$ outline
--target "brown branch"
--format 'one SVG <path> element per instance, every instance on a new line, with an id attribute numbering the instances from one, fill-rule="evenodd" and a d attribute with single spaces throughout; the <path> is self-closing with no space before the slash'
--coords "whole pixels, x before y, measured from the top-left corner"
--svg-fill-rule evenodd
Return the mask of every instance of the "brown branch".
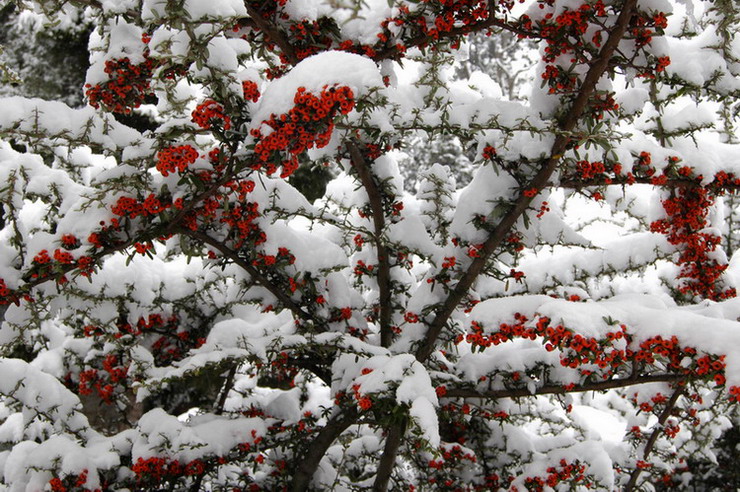
<path id="1" fill-rule="evenodd" d="M 653 183 L 653 177 L 633 177 L 628 184 L 626 177 L 616 176 L 614 177 L 598 177 L 583 181 L 577 178 L 567 178 L 551 186 L 579 190 L 590 187 L 607 186 L 625 186 L 631 184 L 649 184 L 658 187 L 674 189 L 685 188 L 707 188 L 719 191 L 735 192 L 740 191 L 740 185 L 732 183 L 702 185 L 701 182 L 690 178 L 670 178 L 658 184 Z"/>
<path id="2" fill-rule="evenodd" d="M 247 272 L 251 278 L 271 293 L 288 309 L 301 319 L 308 321 L 316 321 L 309 313 L 302 310 L 283 290 L 276 286 L 256 268 L 248 262 L 241 258 L 238 253 L 219 241 L 200 231 L 194 231 L 187 229 L 179 229 L 180 233 L 202 242 L 216 249 L 227 258 Z"/>
<path id="3" fill-rule="evenodd" d="M 334 441 L 350 426 L 358 419 L 359 414 L 354 406 L 343 412 L 338 414 L 329 421 L 309 444 L 302 455 L 294 475 L 289 489 L 293 492 L 302 492 L 309 488 L 310 482 L 324 455 Z"/>
<path id="4" fill-rule="evenodd" d="M 368 195 L 370 206 L 372 210 L 374 229 L 373 239 L 376 247 L 378 258 L 378 276 L 380 319 L 379 318 L 381 346 L 388 347 L 392 343 L 393 335 L 390 324 L 392 311 L 391 296 L 390 262 L 388 250 L 383 240 L 383 232 L 385 228 L 384 212 L 381 193 L 374 179 L 369 166 L 357 144 L 351 141 L 346 144 L 351 157 L 352 164 L 356 171 L 360 180 Z"/>
<path id="5" fill-rule="evenodd" d="M 561 385 L 547 385 L 539 387 L 533 392 L 526 388 L 492 390 L 482 391 L 464 388 L 448 388 L 445 394 L 445 398 L 475 398 L 492 399 L 515 398 L 551 394 L 564 394 L 594 391 L 601 391 L 643 384 L 662 382 L 674 383 L 687 380 L 685 375 L 671 374 L 659 374 L 655 375 L 648 375 L 582 384 L 569 389 Z"/>
<path id="6" fill-rule="evenodd" d="M 83 8 L 86 7 L 91 7 L 96 8 L 101 10 L 103 9 L 102 2 L 95 0 L 72 0 L 70 3 L 74 6 Z"/>
<path id="7" fill-rule="evenodd" d="M 658 438 L 663 431 L 663 427 L 668 418 L 671 414 L 679 398 L 685 391 L 685 386 L 679 386 L 674 392 L 668 401 L 656 424 L 654 429 L 645 445 L 643 456 L 643 460 L 647 459 L 652 451 L 656 443 Z M 632 492 L 643 469 L 636 467 L 633 471 L 627 484 L 624 489 L 625 492 Z"/>
<path id="8" fill-rule="evenodd" d="M 256 26 L 273 42 L 279 47 L 291 65 L 296 65 L 299 61 L 294 49 L 284 34 L 262 17 L 260 13 L 255 8 L 251 7 L 248 0 L 244 0 L 244 5 L 250 17 Z"/>
<path id="9" fill-rule="evenodd" d="M 396 456 L 406 429 L 407 421 L 405 417 L 402 421 L 392 424 L 389 428 L 383 453 L 380 459 L 374 483 L 372 489 L 373 492 L 387 492 L 388 486 L 395 464 Z"/>
<path id="10" fill-rule="evenodd" d="M 440 32 L 436 38 L 429 35 L 421 35 L 410 39 L 403 44 L 405 49 L 426 45 L 434 40 L 450 38 L 466 35 L 493 27 L 497 27 L 531 39 L 542 37 L 539 34 L 516 27 L 503 20 L 496 18 L 493 11 L 491 11 L 488 18 L 480 22 L 468 25 L 457 27 L 445 32 Z M 386 59 L 396 59 L 401 57 L 402 53 L 398 48 L 398 44 L 384 49 L 378 50 L 373 58 L 375 61 Z"/>
<path id="11" fill-rule="evenodd" d="M 373 216 L 374 230 L 374 240 L 378 254 L 378 275 L 380 314 L 380 323 L 381 345 L 387 348 L 392 342 L 392 332 L 390 328 L 391 308 L 390 275 L 390 265 L 387 248 L 383 242 L 382 235 L 385 225 L 381 193 L 376 185 L 368 165 L 361 151 L 353 141 L 347 144 L 353 165 L 368 195 Z M 396 456 L 402 439 L 405 433 L 406 423 L 405 417 L 402 422 L 393 424 L 389 428 L 383 453 L 381 457 L 372 490 L 376 492 L 386 492 L 395 463 Z"/>
<path id="12" fill-rule="evenodd" d="M 154 231 L 160 236 L 166 236 L 175 232 L 179 227 L 182 220 L 191 212 L 192 212 L 199 203 L 213 195 L 225 184 L 235 179 L 235 174 L 232 168 L 232 162 L 229 165 L 229 172 L 227 172 L 218 180 L 199 194 L 197 194 L 174 215 L 170 221 L 169 225 L 162 231 Z"/>
<path id="13" fill-rule="evenodd" d="M 233 386 L 234 380 L 236 373 L 238 364 L 234 362 L 234 365 L 229 369 L 225 379 L 224 384 L 221 395 L 220 395 L 214 412 L 217 416 L 223 414 L 224 409 L 227 397 Z"/>
<path id="14" fill-rule="evenodd" d="M 474 259 L 457 284 L 439 309 L 416 353 L 416 359 L 422 362 L 433 353 L 436 341 L 450 317 L 484 268 L 489 258 L 507 236 L 519 218 L 527 209 L 533 198 L 522 193 L 509 211 L 494 229 L 485 242 L 480 257 Z M 609 61 L 625 33 L 637 0 L 625 0 L 623 8 L 618 17 L 616 23 L 598 56 L 593 60 L 579 91 L 570 109 L 560 123 L 560 130 L 567 133 L 574 129 L 587 106 L 589 99 L 601 77 L 608 67 Z M 571 139 L 561 134 L 557 136 L 551 150 L 550 156 L 525 189 L 539 191 L 546 187 Z"/>
<path id="15" fill-rule="evenodd" d="M 331 387 L 332 383 L 331 360 L 327 360 L 326 357 L 322 358 L 320 354 L 308 352 L 307 357 L 303 358 L 289 357 L 289 364 L 299 368 L 305 369 L 313 374 L 326 384 L 327 387 Z"/>

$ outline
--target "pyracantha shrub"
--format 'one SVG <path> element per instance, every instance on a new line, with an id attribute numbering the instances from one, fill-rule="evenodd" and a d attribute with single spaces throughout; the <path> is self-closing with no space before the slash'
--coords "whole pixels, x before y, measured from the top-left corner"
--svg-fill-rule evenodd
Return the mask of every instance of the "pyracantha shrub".
<path id="1" fill-rule="evenodd" d="M 37 99 L 3 98 L 0 125 L 0 483 L 9 490 L 57 491 L 172 490 L 254 491 L 261 490 L 670 490 L 695 487 L 713 458 L 716 439 L 734 423 L 740 394 L 740 305 L 735 291 L 740 147 L 735 129 L 740 88 L 739 8 L 731 1 L 613 0 L 276 0 L 26 2 L 40 19 L 61 26 L 75 16 L 93 21 L 85 109 Z M 506 90 L 464 58 L 488 36 L 508 74 Z M 295 178 L 319 170 L 327 182 L 313 203 L 298 190 Z M 143 132 L 125 125 L 144 116 L 153 128 Z M 405 191 L 402 175 L 415 176 L 414 193 Z"/>

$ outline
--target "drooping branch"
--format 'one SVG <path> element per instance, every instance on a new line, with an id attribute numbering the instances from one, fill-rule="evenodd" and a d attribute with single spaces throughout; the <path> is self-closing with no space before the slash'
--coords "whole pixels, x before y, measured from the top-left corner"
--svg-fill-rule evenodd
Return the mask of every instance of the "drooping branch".
<path id="1" fill-rule="evenodd" d="M 382 347 L 388 347 L 392 342 L 393 333 L 390 324 L 392 311 L 391 296 L 390 261 L 387 248 L 383 239 L 385 224 L 384 213 L 381 192 L 376 184 L 368 164 L 360 149 L 355 142 L 350 141 L 346 145 L 351 157 L 352 164 L 356 171 L 361 182 L 367 193 L 372 211 L 374 229 L 373 240 L 376 247 L 378 258 L 378 278 L 380 317 L 379 322 L 381 343 Z"/>
<path id="2" fill-rule="evenodd" d="M 417 360 L 424 361 L 433 353 L 437 340 L 448 320 L 484 268 L 489 258 L 509 234 L 517 221 L 527 209 L 533 198 L 522 193 L 509 211 L 494 229 L 484 243 L 480 256 L 472 261 L 470 265 L 439 309 L 416 353 Z M 568 132 L 574 129 L 587 107 L 589 99 L 601 77 L 607 69 L 610 60 L 626 31 L 637 0 L 626 0 L 614 26 L 600 53 L 592 62 L 578 93 L 569 110 L 561 120 L 559 126 L 562 131 Z M 556 137 L 551 150 L 550 156 L 525 189 L 540 191 L 546 187 L 570 142 L 571 138 L 561 134 Z"/>
<path id="3" fill-rule="evenodd" d="M 107 246 L 92 256 L 97 261 L 116 253 L 121 252 L 131 247 L 136 243 L 141 243 L 172 235 L 178 231 L 184 218 L 196 208 L 198 204 L 217 193 L 220 188 L 235 178 L 233 150 L 232 155 L 228 164 L 227 171 L 223 176 L 191 199 L 164 225 L 157 225 L 148 230 L 132 236 L 127 241 L 111 246 Z M 28 294 L 35 287 L 49 281 L 58 279 L 73 271 L 79 266 L 75 263 L 57 265 L 57 272 L 53 275 L 38 276 L 34 278 L 27 276 L 27 281 L 14 292 L 18 295 Z"/>

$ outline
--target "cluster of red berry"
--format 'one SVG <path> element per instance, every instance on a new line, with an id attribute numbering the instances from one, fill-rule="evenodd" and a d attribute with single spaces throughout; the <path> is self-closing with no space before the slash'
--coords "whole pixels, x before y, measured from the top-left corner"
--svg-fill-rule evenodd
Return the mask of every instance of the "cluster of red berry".
<path id="1" fill-rule="evenodd" d="M 679 290 L 684 294 L 715 300 L 735 297 L 736 293 L 734 288 L 723 288 L 721 278 L 728 265 L 719 263 L 715 257 L 714 252 L 721 243 L 721 237 L 705 230 L 708 225 L 707 216 L 715 198 L 707 188 L 696 186 L 679 188 L 673 196 L 661 202 L 668 217 L 652 222 L 651 231 L 665 234 L 669 242 L 680 247 L 679 257 L 677 263 L 681 268 L 678 278 L 684 281 Z"/>
<path id="2" fill-rule="evenodd" d="M 192 164 L 196 161 L 199 155 L 197 150 L 191 146 L 185 145 L 165 147 L 157 153 L 157 161 L 156 168 L 166 177 L 172 172 L 177 172 L 182 173 Z M 203 121 L 197 120 L 209 125 L 210 120 Z M 195 111 L 193 119 L 195 120 Z"/>
<path id="3" fill-rule="evenodd" d="M 212 129 L 214 126 L 226 130 L 231 129 L 231 118 L 225 114 L 223 106 L 222 106 L 213 99 L 208 99 L 198 105 L 191 115 L 193 122 L 203 129 Z"/>
<path id="4" fill-rule="evenodd" d="M 253 167 L 257 169 L 263 169 L 270 175 L 282 166 L 281 178 L 290 176 L 298 167 L 298 155 L 314 147 L 321 148 L 327 145 L 334 128 L 333 119 L 337 113 L 348 114 L 354 107 L 354 95 L 352 90 L 347 86 L 333 87 L 325 86 L 317 96 L 300 87 L 294 97 L 294 108 L 287 113 L 279 116 L 273 115 L 262 124 L 268 126 L 273 130 L 266 135 L 258 128 L 252 130 L 251 134 L 257 141 L 253 149 L 259 161 Z"/>
<path id="5" fill-rule="evenodd" d="M 171 480 L 186 476 L 193 476 L 202 475 L 205 471 L 206 467 L 204 462 L 200 459 L 196 459 L 186 463 L 181 463 L 177 460 L 172 460 L 160 457 L 151 457 L 146 459 L 139 457 L 131 468 L 136 476 L 137 483 L 157 483 L 166 480 Z"/>
<path id="6" fill-rule="evenodd" d="M 33 271 L 31 278 L 36 279 L 48 277 L 58 272 L 70 269 L 65 267 L 71 266 L 77 269 L 78 273 L 88 278 L 94 271 L 95 262 L 92 257 L 85 255 L 75 258 L 75 256 L 65 249 L 76 249 L 79 245 L 77 239 L 70 235 L 65 235 L 67 240 L 74 238 L 74 244 L 70 247 L 69 241 L 65 247 L 64 238 L 62 241 L 63 249 L 58 248 L 53 251 L 53 260 L 46 249 L 40 251 L 33 257 Z M 62 284 L 67 282 L 66 276 L 62 275 L 56 279 L 58 283 Z M 5 295 L 12 296 L 12 294 L 9 290 Z M 5 285 L 3 281 L 1 286 Z"/>
<path id="7" fill-rule="evenodd" d="M 58 477 L 53 478 L 48 482 L 52 492 L 69 492 L 73 491 L 78 492 L 101 492 L 101 490 L 106 490 L 106 487 L 92 489 L 84 486 L 87 484 L 88 476 L 88 470 L 83 470 L 79 475 L 73 474 L 67 475 L 62 479 Z"/>
<path id="8" fill-rule="evenodd" d="M 116 386 L 121 392 L 126 386 L 126 378 L 128 373 L 129 365 L 121 365 L 117 356 L 113 354 L 108 354 L 102 361 L 102 370 L 92 368 L 81 371 L 78 377 L 77 392 L 82 395 L 90 395 L 95 391 L 104 403 L 111 404 L 116 393 Z"/>
<path id="9" fill-rule="evenodd" d="M 150 92 L 150 83 L 153 71 L 156 66 L 155 62 L 145 54 L 145 60 L 138 64 L 132 64 L 129 58 L 123 58 L 116 60 L 109 60 L 105 62 L 105 71 L 110 77 L 107 81 L 94 85 L 86 84 L 86 95 L 90 105 L 96 108 L 102 107 L 109 111 L 126 114 L 139 107 Z"/>
<path id="10" fill-rule="evenodd" d="M 525 478 L 525 487 L 531 491 L 543 491 L 545 487 L 554 488 L 562 482 L 570 482 L 573 487 L 581 486 L 589 488 L 595 485 L 586 478 L 586 466 L 577 461 L 571 463 L 562 458 L 557 467 L 550 467 L 545 471 L 549 474 L 545 477 L 534 476 Z"/>
<path id="11" fill-rule="evenodd" d="M 243 96 L 246 101 L 251 101 L 256 103 L 259 99 L 261 95 L 257 83 L 249 80 L 242 81 L 242 86 Z"/>
<path id="12" fill-rule="evenodd" d="M 467 483 L 463 484 L 456 471 L 462 471 L 465 467 L 469 467 L 471 463 L 476 463 L 477 459 L 475 455 L 469 452 L 457 444 L 443 444 L 440 448 L 440 455 L 438 459 L 433 459 L 427 462 L 429 476 L 426 481 L 437 490 L 470 490 Z"/>

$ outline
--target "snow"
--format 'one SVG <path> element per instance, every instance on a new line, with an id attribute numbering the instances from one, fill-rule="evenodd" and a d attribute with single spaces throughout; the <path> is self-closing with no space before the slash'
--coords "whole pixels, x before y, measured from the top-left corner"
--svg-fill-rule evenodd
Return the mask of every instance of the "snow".
<path id="1" fill-rule="evenodd" d="M 639 87 L 634 87 L 619 91 L 615 99 L 624 114 L 631 115 L 642 111 L 645 105 L 649 100 L 649 92 L 645 88 Z"/>
<path id="2" fill-rule="evenodd" d="M 268 240 L 264 247 L 265 254 L 277 255 L 279 247 L 287 247 L 296 258 L 294 266 L 297 271 L 302 271 L 318 273 L 322 270 L 346 266 L 341 248 L 329 241 L 308 232 L 295 229 L 283 222 L 276 222 L 266 228 Z"/>
<path id="3" fill-rule="evenodd" d="M 708 107 L 699 105 L 690 103 L 680 108 L 671 107 L 672 110 L 666 112 L 663 118 L 663 126 L 668 133 L 678 132 L 686 128 L 695 128 L 705 126 L 711 126 L 715 120 L 715 116 Z"/>
<path id="4" fill-rule="evenodd" d="M 638 406 L 672 390 L 667 382 L 614 391 L 490 399 L 445 397 L 449 390 L 540 392 L 627 376 L 624 365 L 615 374 L 588 362 L 578 369 L 561 365 L 565 349 L 546 347 L 542 340 L 520 338 L 480 350 L 465 340 L 475 321 L 489 334 L 519 317 L 546 317 L 577 334 L 602 340 L 622 324 L 632 339 L 608 343 L 630 349 L 657 335 L 724 361 L 725 386 L 692 381 L 693 405 L 701 425 L 683 426 L 675 441 L 661 438 L 653 455 L 657 468 L 672 466 L 665 456 L 715 456 L 707 445 L 732 423 L 715 409 L 727 406 L 727 388 L 740 385 L 740 300 L 688 302 L 674 297 L 679 248 L 648 229 L 653 220 L 666 216 L 662 201 L 670 192 L 645 185 L 557 189 L 579 159 L 621 164 L 621 178 L 634 171 L 641 152 L 649 152 L 658 176 L 677 158 L 707 185 L 720 170 L 740 176 L 740 151 L 722 125 L 720 98 L 740 89 L 737 65 L 716 49 L 723 35 L 707 18 L 706 5 L 659 0 L 639 1 L 649 12 L 675 12 L 668 31 L 632 58 L 635 41 L 622 42 L 619 49 L 638 64 L 670 55 L 665 78 L 652 81 L 627 68 L 597 87 L 614 94 L 622 113 L 579 125 L 569 134 L 557 129 L 571 99 L 540 86 L 544 62 L 528 72 L 532 93 L 528 100 L 506 101 L 496 72 L 473 69 L 461 80 L 454 66 L 434 67 L 444 52 L 410 48 L 410 57 L 376 62 L 365 56 L 330 50 L 308 57 L 273 80 L 264 71 L 281 63 L 278 49 L 258 47 L 261 35 L 240 0 L 143 1 L 136 20 L 136 2 L 102 0 L 103 19 L 90 6 L 85 18 L 97 24 L 91 36 L 89 84 L 106 81 L 105 62 L 124 57 L 141 64 L 147 51 L 157 65 L 151 98 L 140 112 L 159 124 L 153 132 L 139 132 L 105 111 L 37 99 L 4 96 L 0 116 L 0 146 L 0 278 L 12 290 L 38 282 L 27 299 L 1 307 L 0 343 L 28 360 L 0 358 L 0 488 L 22 491 L 49 490 L 49 479 L 89 471 L 89 486 L 99 486 L 103 472 L 132 487 L 130 463 L 155 456 L 186 461 L 226 457 L 203 482 L 215 490 L 252 480 L 267 491 L 275 487 L 273 472 L 282 460 L 306 450 L 283 445 L 306 442 L 346 405 L 362 416 L 332 443 L 312 480 L 317 489 L 369 488 L 388 425 L 402 410 L 410 421 L 404 444 L 419 454 L 393 471 L 399 482 L 420 483 L 428 471 L 423 465 L 458 447 L 482 460 L 453 471 L 462 483 L 475 483 L 485 455 L 523 490 L 527 476 L 543 476 L 561 460 L 582 462 L 601 489 L 619 488 L 613 469 L 633 470 L 636 453 L 626 434 L 633 425 L 651 432 L 657 417 Z M 153 168 L 157 148 L 195 144 L 203 154 L 218 145 L 237 169 L 226 179 L 252 179 L 256 188 L 245 197 L 261 212 L 256 222 L 266 239 L 233 247 L 239 265 L 190 239 L 185 225 L 167 230 L 174 209 L 153 218 L 121 219 L 104 255 L 88 239 L 112 219 L 111 205 L 122 196 L 193 199 L 200 192 L 179 172 L 165 178 Z M 314 93 L 335 84 L 352 88 L 357 106 L 338 123 L 328 146 L 298 156 L 304 165 L 327 165 L 332 176 L 323 197 L 311 204 L 290 181 L 255 170 L 251 131 L 293 108 L 298 88 Z M 288 34 L 295 20 L 336 25 L 336 41 L 375 44 L 383 21 L 401 14 L 401 5 L 432 19 L 433 4 L 421 2 L 289 0 L 276 8 L 275 23 Z M 519 252 L 506 241 L 489 259 L 447 319 L 441 309 L 472 262 L 470 246 L 485 242 L 551 153 L 556 135 L 609 143 L 568 148 L 547 190 L 535 196 L 514 227 L 526 248 Z M 125 431 L 103 435 L 91 427 L 91 409 L 76 394 L 81 371 L 94 368 L 107 379 L 100 360 L 111 353 L 130 369 L 120 407 L 133 420 Z M 369 199 L 342 147 L 348 139 L 390 147 L 368 166 L 383 192 L 384 228 L 379 232 L 366 210 Z M 67 248 L 75 258 L 100 253 L 100 264 L 89 278 L 70 272 L 65 282 L 43 281 L 44 268 L 34 256 Z M 234 128 L 225 134 L 196 127 L 189 112 L 207 96 L 236 111 Z M 704 232 L 733 239 L 734 205 L 727 195 L 710 215 Z M 119 326 L 155 314 L 176 319 L 175 329 L 123 335 Z M 558 0 L 551 5 L 530 1 L 516 7 L 537 20 L 581 7 L 581 0 Z M 382 307 L 376 234 L 390 248 L 391 301 Z M 428 169 L 398 169 L 404 146 L 417 139 L 434 164 Z M 222 408 L 192 398 L 211 373 L 209 396 L 222 394 L 225 370 L 236 368 Z M 432 319 L 447 320 L 429 359 L 416 354 Z M 739 257 L 730 245 L 711 254 L 722 265 L 732 255 L 726 281 L 740 286 Z M 446 441 L 453 411 L 455 426 L 476 422 L 466 445 Z M 220 240 L 231 233 L 220 217 L 209 223 L 201 217 L 200 231 Z M 240 101 L 241 80 L 255 81 L 263 95 L 256 103 Z M 286 247 L 296 262 L 275 267 L 259 263 L 262 254 L 276 256 Z M 286 360 L 305 364 L 277 385 L 270 383 Z M 120 245 L 137 240 L 156 242 L 149 258 Z M 455 179 L 468 177 L 453 164 L 464 159 L 474 169 L 472 181 L 458 190 Z M 309 320 L 296 317 L 272 292 L 281 288 Z M 166 361 L 156 343 L 169 339 L 182 350 Z M 390 23 L 391 35 L 408 36 L 414 29 Z M 163 74 L 173 66 L 188 71 L 179 81 Z M 76 235 L 81 245 L 62 247 L 63 234 Z M 435 144 L 454 134 L 454 152 Z M 138 416 L 128 397 L 152 409 Z M 204 154 L 192 170 L 213 169 Z M 393 330 L 392 343 L 381 345 L 381 330 Z M 83 326 L 97 326 L 104 334 L 86 337 Z M 686 95 L 677 96 L 681 77 L 688 83 Z M 598 205 L 587 197 L 597 191 L 605 195 Z M 480 420 L 477 411 L 506 414 Z M 482 157 L 487 146 L 496 148 L 495 158 Z M 264 448 L 239 449 L 260 439 Z M 727 45 L 734 56 L 739 46 L 735 38 Z M 508 276 L 511 269 L 524 273 L 518 281 Z M 311 420 L 305 435 L 295 427 Z M 68 5 L 60 21 L 73 18 Z M 566 68 L 568 54 L 554 63 Z M 390 307 L 387 327 L 380 316 Z M 450 54 L 463 64 L 465 53 Z"/>
<path id="5" fill-rule="evenodd" d="M 190 38 L 187 33 L 170 28 L 166 25 L 161 25 L 153 31 L 149 45 L 153 57 L 164 56 L 169 56 L 174 62 L 185 63 L 190 49 Z"/>
<path id="6" fill-rule="evenodd" d="M 255 439 L 251 431 L 255 431 L 255 435 L 262 436 L 267 432 L 267 425 L 259 418 L 245 418 L 235 419 L 211 415 L 196 417 L 185 423 L 159 409 L 153 409 L 139 418 L 138 429 L 144 439 L 134 443 L 131 453 L 134 461 L 140 457 L 145 459 L 155 456 L 161 456 L 160 451 L 163 447 L 181 451 L 173 453 L 169 458 L 187 462 L 209 454 L 222 455 L 240 443 L 251 442 Z"/>
<path id="7" fill-rule="evenodd" d="M 81 412 L 81 405 L 78 397 L 62 385 L 60 381 L 51 375 L 42 372 L 38 369 L 19 359 L 0 358 L 0 371 L 4 376 L 0 381 L 0 394 L 18 402 L 23 405 L 24 425 L 32 419 L 43 415 L 58 431 L 80 433 L 84 435 L 90 431 L 86 417 Z"/>
<path id="8" fill-rule="evenodd" d="M 0 98 L 0 104 L 4 109 L 0 115 L 0 128 L 21 133 L 41 133 L 48 136 L 49 142 L 65 143 L 83 138 L 111 150 L 126 147 L 136 147 L 146 145 L 146 140 L 135 130 L 119 123 L 111 115 L 100 115 L 92 108 L 73 109 L 60 102 L 14 97 Z"/>
<path id="9" fill-rule="evenodd" d="M 243 2 L 236 0 L 184 0 L 183 8 L 187 13 L 188 17 L 192 20 L 199 20 L 209 18 L 245 17 L 247 12 Z"/>
<path id="10" fill-rule="evenodd" d="M 411 215 L 398 222 L 389 225 L 387 236 L 389 240 L 405 245 L 411 249 L 429 254 L 436 249 L 428 236 L 421 218 L 415 215 Z"/>
<path id="11" fill-rule="evenodd" d="M 709 47 L 719 43 L 718 35 L 713 27 L 699 31 L 697 36 L 690 38 L 670 38 L 666 40 L 671 57 L 671 63 L 666 69 L 667 74 L 679 76 L 694 85 L 701 86 L 713 78 L 716 73 L 723 74 L 728 72 L 727 63 L 717 52 Z M 738 89 L 740 82 L 737 78 L 721 74 L 719 80 L 712 83 L 723 92 L 727 92 Z"/>
<path id="12" fill-rule="evenodd" d="M 321 9 L 323 4 L 320 0 L 287 0 L 282 10 L 285 14 L 294 19 L 303 19 L 311 21 L 316 20 L 319 14 L 319 9 Z"/>
<path id="13" fill-rule="evenodd" d="M 252 129 L 258 127 L 273 114 L 278 115 L 286 113 L 293 107 L 293 98 L 289 95 L 295 95 L 299 87 L 303 87 L 309 92 L 319 93 L 325 86 L 349 86 L 356 98 L 364 96 L 371 87 L 382 87 L 382 79 L 376 65 L 370 59 L 351 53 L 332 51 L 328 51 L 304 59 L 298 64 L 285 76 L 268 85 L 256 107 L 253 117 Z"/>
<path id="14" fill-rule="evenodd" d="M 232 48 L 232 43 L 224 37 L 219 36 L 213 38 L 208 44 L 208 60 L 209 66 L 227 72 L 237 72 L 239 65 L 236 51 Z M 212 1 L 208 0 L 208 4 Z"/>
<path id="15" fill-rule="evenodd" d="M 511 201 L 518 185 L 514 178 L 506 173 L 498 172 L 491 164 L 480 168 L 470 184 L 460 192 L 458 204 L 450 226 L 451 233 L 472 243 L 482 243 L 487 235 L 486 231 L 478 228 L 473 223 L 473 218 L 480 215 L 488 220 L 496 220 L 504 214 L 499 210 Z"/>
<path id="16" fill-rule="evenodd" d="M 423 438 L 429 443 L 429 445 L 435 448 L 440 445 L 439 424 L 435 407 L 429 399 L 422 397 L 417 397 L 412 402 L 409 414 L 422 433 Z"/>
<path id="17" fill-rule="evenodd" d="M 380 23 L 387 18 L 392 17 L 397 10 L 392 8 L 386 0 L 366 0 L 361 5 L 361 10 L 348 18 L 342 18 L 345 13 L 340 10 L 334 14 L 343 26 L 343 32 L 346 37 L 362 44 L 374 44 L 377 39 L 377 33 L 380 32 Z M 408 6 L 413 9 L 413 4 Z M 347 16 L 351 9 L 348 9 Z"/>

